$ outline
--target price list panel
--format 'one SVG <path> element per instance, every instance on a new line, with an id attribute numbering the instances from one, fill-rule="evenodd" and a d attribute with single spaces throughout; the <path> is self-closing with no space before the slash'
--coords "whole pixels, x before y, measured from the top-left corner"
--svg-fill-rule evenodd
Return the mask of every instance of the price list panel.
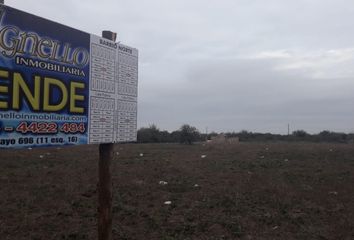
<path id="1" fill-rule="evenodd" d="M 138 51 L 133 48 L 94 36 L 92 36 L 91 41 L 90 89 L 89 134 L 89 143 L 131 142 L 136 141 L 137 135 L 137 103 L 138 71 Z"/>
<path id="2" fill-rule="evenodd" d="M 91 90 L 111 93 L 115 93 L 115 73 L 114 69 L 116 57 L 116 51 L 105 46 L 101 46 L 92 42 L 91 66 Z"/>
<path id="3" fill-rule="evenodd" d="M 92 143 L 113 142 L 114 122 L 114 115 L 115 103 L 114 99 L 101 98 L 97 97 L 91 97 L 91 106 L 90 111 L 91 117 L 90 134 L 90 138 Z"/>
<path id="4" fill-rule="evenodd" d="M 136 141 L 137 133 L 137 96 L 138 92 L 137 88 L 138 84 L 138 51 L 127 46 L 123 45 L 119 45 L 118 52 L 118 61 L 116 67 L 117 74 L 116 75 L 118 83 L 118 97 L 117 101 L 116 124 L 118 131 L 115 139 L 117 142 L 128 141 Z"/>

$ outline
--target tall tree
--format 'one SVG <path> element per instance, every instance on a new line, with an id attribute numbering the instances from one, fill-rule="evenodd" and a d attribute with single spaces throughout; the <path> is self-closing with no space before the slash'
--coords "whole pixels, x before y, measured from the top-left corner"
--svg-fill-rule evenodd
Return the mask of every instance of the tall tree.
<path id="1" fill-rule="evenodd" d="M 181 126 L 180 131 L 180 142 L 183 143 L 187 144 L 191 144 L 196 141 L 199 137 L 200 134 L 198 130 L 194 127 L 187 124 L 185 124 Z"/>

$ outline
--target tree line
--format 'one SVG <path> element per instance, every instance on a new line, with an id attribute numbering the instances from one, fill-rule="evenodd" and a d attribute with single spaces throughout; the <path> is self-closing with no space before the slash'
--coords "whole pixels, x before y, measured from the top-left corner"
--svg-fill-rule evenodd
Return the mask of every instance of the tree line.
<path id="1" fill-rule="evenodd" d="M 197 142 L 201 141 L 206 140 L 206 135 L 201 133 L 194 127 L 187 124 L 182 125 L 179 129 L 171 132 L 164 130 L 161 131 L 154 123 L 148 127 L 143 127 L 138 130 L 137 139 L 138 142 L 143 143 L 181 143 L 192 144 L 193 142 Z"/>
<path id="2" fill-rule="evenodd" d="M 238 137 L 240 142 L 253 142 L 276 141 L 290 141 L 294 142 L 296 141 L 319 142 L 330 142 L 343 143 L 354 142 L 354 133 L 346 133 L 334 132 L 326 130 L 316 134 L 310 134 L 303 130 L 297 130 L 288 135 L 275 134 L 269 133 L 260 133 L 243 130 L 239 132 L 231 132 L 221 133 L 227 138 L 231 138 Z M 213 132 L 206 134 L 207 133 L 202 133 L 195 127 L 188 124 L 184 124 L 177 130 L 170 132 L 165 130 L 161 130 L 154 124 L 147 127 L 143 127 L 138 130 L 137 139 L 138 143 L 178 143 L 191 144 L 194 142 L 198 142 L 210 140 L 215 136 L 219 135 L 219 133 Z"/>
<path id="3" fill-rule="evenodd" d="M 342 143 L 353 142 L 354 137 L 353 133 L 348 134 L 344 133 L 334 132 L 326 130 L 320 132 L 316 134 L 310 134 L 303 130 L 297 130 L 288 135 L 275 134 L 269 133 L 255 133 L 244 130 L 240 132 L 225 133 L 227 137 L 239 137 L 240 141 L 294 141 L 317 142 L 333 142 Z"/>

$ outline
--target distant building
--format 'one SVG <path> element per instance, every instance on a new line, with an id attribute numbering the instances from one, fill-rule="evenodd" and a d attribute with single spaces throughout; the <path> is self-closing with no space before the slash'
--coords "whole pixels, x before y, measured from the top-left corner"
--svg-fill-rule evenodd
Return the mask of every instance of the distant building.
<path id="1" fill-rule="evenodd" d="M 231 144 L 238 143 L 239 143 L 239 137 L 230 137 L 232 138 L 227 138 L 227 142 Z"/>
<path id="2" fill-rule="evenodd" d="M 239 143 L 239 137 L 234 137 L 228 138 L 224 135 L 226 134 L 218 134 L 217 136 L 213 136 L 212 135 L 211 140 L 208 141 L 208 143 L 219 144 L 226 144 L 224 143 L 232 144 Z"/>
<path id="3" fill-rule="evenodd" d="M 214 143 L 224 143 L 226 142 L 226 138 L 224 134 L 219 134 L 215 136 L 212 136 L 211 138 L 211 142 Z"/>

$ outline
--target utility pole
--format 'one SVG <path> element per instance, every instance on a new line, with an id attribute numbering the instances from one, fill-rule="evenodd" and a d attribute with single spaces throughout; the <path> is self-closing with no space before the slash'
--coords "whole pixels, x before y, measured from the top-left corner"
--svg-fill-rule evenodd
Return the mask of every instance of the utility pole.
<path id="1" fill-rule="evenodd" d="M 114 153 L 113 155 L 114 143 L 101 143 L 99 146 L 99 160 L 98 173 L 99 177 L 98 188 L 98 240 L 112 240 L 112 178 L 111 163 L 113 159 Z M 109 31 L 102 31 L 102 37 L 116 42 L 116 33 Z"/>
<path id="2" fill-rule="evenodd" d="M 287 126 L 288 128 L 288 137 L 290 134 L 290 126 L 289 122 Z"/>

